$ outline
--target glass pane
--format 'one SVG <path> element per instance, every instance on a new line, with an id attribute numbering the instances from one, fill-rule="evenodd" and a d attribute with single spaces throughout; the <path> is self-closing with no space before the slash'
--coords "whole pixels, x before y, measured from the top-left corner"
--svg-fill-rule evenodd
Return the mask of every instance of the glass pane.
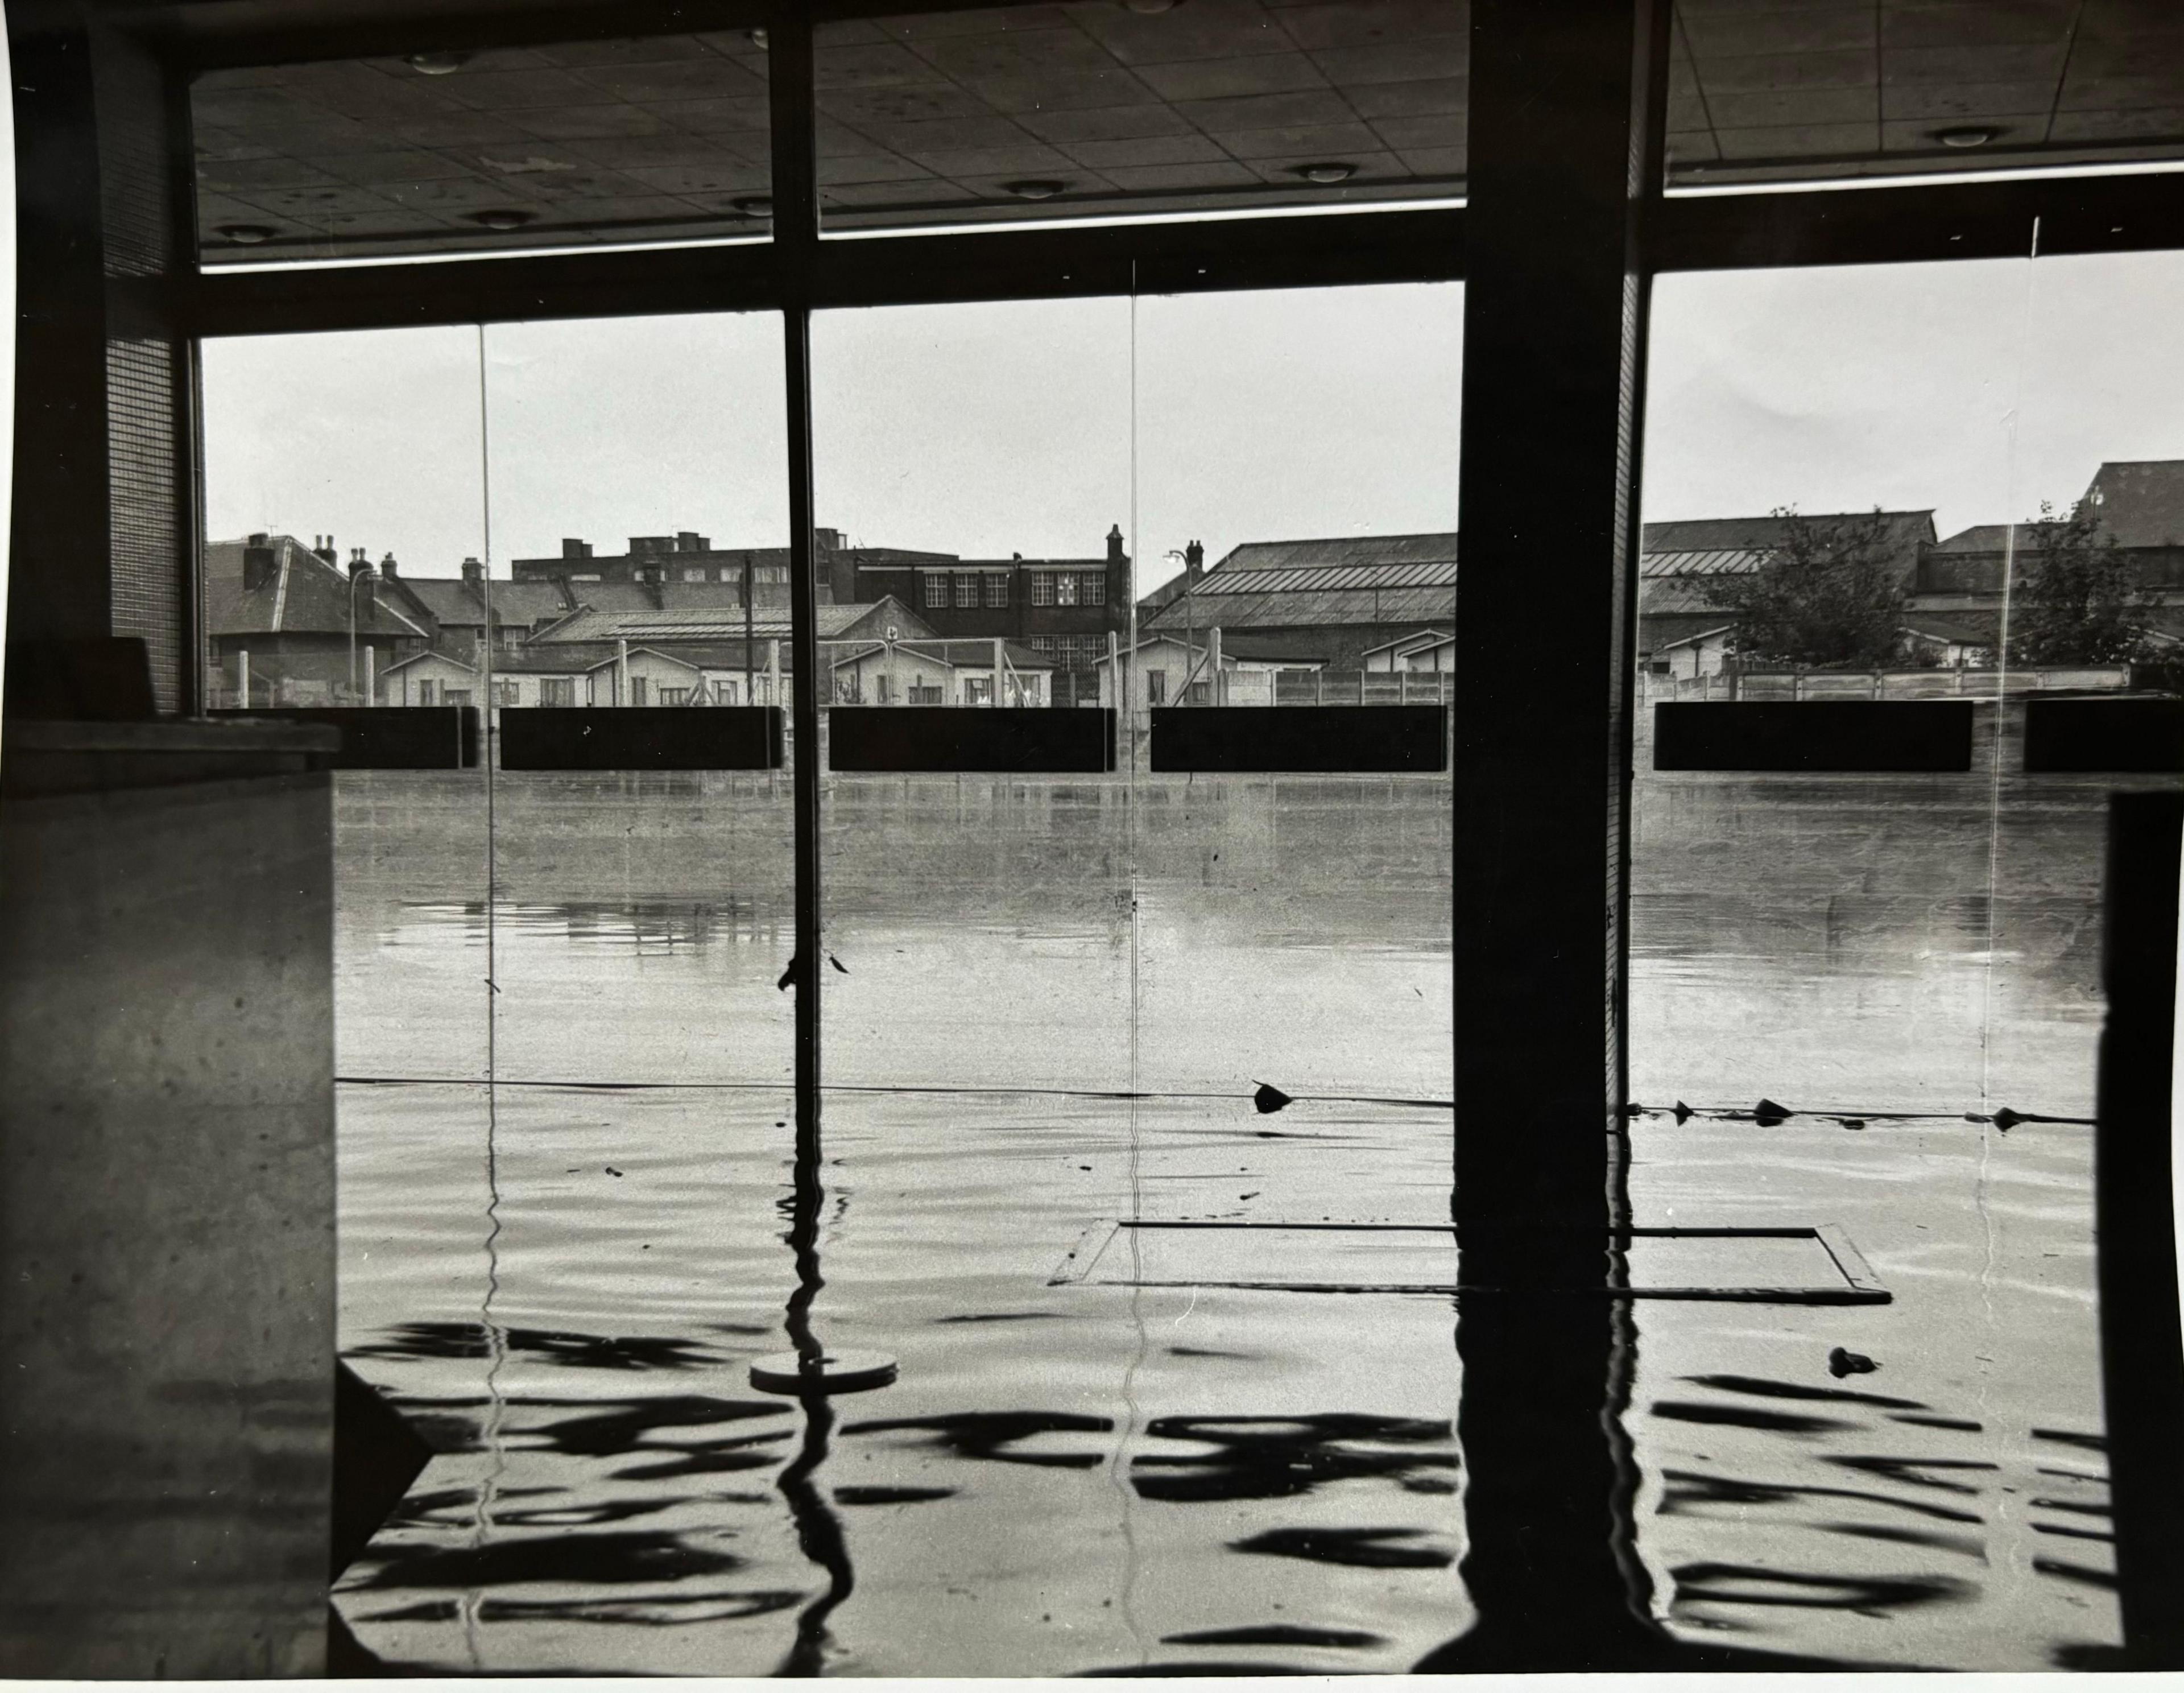
<path id="1" fill-rule="evenodd" d="M 206 705 L 214 709 L 333 709 L 428 704 L 426 746 L 399 723 L 377 729 L 399 744 L 362 746 L 357 762 L 401 764 L 418 752 L 443 768 L 345 768 L 336 774 L 337 1073 L 346 1077 L 483 1080 L 488 1072 L 487 802 L 482 773 L 454 766 L 454 730 L 440 720 L 464 691 L 465 631 L 410 591 L 410 578 L 482 551 L 484 509 L 476 332 L 451 328 L 226 339 L 202 345 Z"/>
<path id="2" fill-rule="evenodd" d="M 836 229 L 1445 200 L 1462 194 L 1465 165 L 1468 15 L 1466 0 L 1379 0 L 1366 4 L 1195 3 L 1190 5 L 1022 6 L 833 23 L 820 27 L 816 64 L 822 222 Z"/>
<path id="3" fill-rule="evenodd" d="M 1867 3 L 1865 0 L 1677 0 L 1671 65 L 1668 180 L 1676 187 L 1792 181 L 1841 182 L 1896 176 L 2036 169 L 2184 158 L 2184 19 L 2168 8 L 2143 5 Z"/>
<path id="4" fill-rule="evenodd" d="M 2027 690 L 2122 689 L 2128 675 L 2015 662 L 2004 629 L 2003 558 L 2024 558 L 2039 501 L 2074 502 L 2103 459 L 2170 451 L 2154 360 L 2105 346 L 2142 293 L 2087 285 L 2050 303 L 2046 261 L 1665 278 L 1658 285 L 1646 460 L 1647 547 L 1640 596 L 1641 707 L 1631 890 L 1632 1215 L 1644 1226 L 1835 1225 L 1892 1295 L 1886 1305 L 1769 1309 L 1640 1304 L 1630 1428 L 1640 1466 L 1638 1533 L 1660 1616 L 1685 1636 L 1870 1665 L 2036 1669 L 2117 1639 L 2105 1562 L 2087 1126 L 2091 1099 L 2104 784 L 2033 775 L 2023 765 Z M 1821 717 L 1846 707 L 1866 718 L 1806 768 L 1657 768 L 1672 714 L 1777 713 L 1775 734 L 1821 746 Z M 1970 750 L 1953 770 L 1840 769 L 1912 735 L 1876 712 L 1960 712 Z"/>
<path id="5" fill-rule="evenodd" d="M 562 707 L 652 707 L 656 736 L 680 735 L 684 718 L 781 701 L 772 684 L 787 643 L 785 411 L 780 319 L 757 315 L 493 325 L 484 334 L 494 546 L 493 683 L 503 757 L 496 779 L 495 858 L 501 930 L 498 1060 L 503 1080 L 792 1085 L 791 997 L 777 987 L 794 926 L 789 778 L 785 769 L 516 768 L 506 753 L 519 718 L 547 713 L 533 731 L 582 739 L 591 725 L 551 714 Z M 648 1100 L 631 1099 L 626 1120 L 639 1125 Z M 533 763 L 566 763 L 550 743 Z"/>
<path id="6" fill-rule="evenodd" d="M 771 207 L 770 122 L 763 30 L 705 32 L 214 70 L 198 78 L 191 90 L 201 257 L 207 265 L 380 258 L 421 254 L 529 250 L 576 245 L 763 238 Z"/>
<path id="7" fill-rule="evenodd" d="M 1133 742 L 1142 740 L 1156 706 L 1440 706 L 1451 696 L 1462 288 L 1451 284 L 1146 299 L 1138 309 L 1139 510 L 1149 550 L 1139 577 L 1142 700 L 1133 714 Z M 1263 1080 L 1290 1093 L 1448 1100 L 1452 1087 L 1449 779 L 1433 775 L 1145 776 L 1146 826 L 1141 836 L 1139 1042 L 1145 1084 L 1166 1090 L 1249 1090 Z M 1418 1156 L 1399 1174 L 1378 1145 L 1342 1178 L 1353 1202 L 1376 1215 L 1397 1190 L 1446 1215 L 1449 1121 L 1445 1114 L 1388 1128 Z"/>

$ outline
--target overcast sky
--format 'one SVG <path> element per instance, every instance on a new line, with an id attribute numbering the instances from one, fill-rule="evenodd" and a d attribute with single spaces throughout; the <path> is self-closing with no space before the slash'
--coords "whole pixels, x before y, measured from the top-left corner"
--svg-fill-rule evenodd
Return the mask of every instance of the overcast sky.
<path id="1" fill-rule="evenodd" d="M 1198 537 L 1213 560 L 1242 540 L 1455 528 L 1462 289 L 1425 286 L 833 312 L 814 324 L 817 519 L 863 542 L 984 556 L 1095 556 L 1111 524 L 1139 538 L 1141 588 L 1173 572 L 1163 554 Z M 1942 534 L 2073 500 L 2102 461 L 2184 455 L 2184 254 L 1666 277 L 1658 284 L 1644 503 L 1649 518 L 1931 506 Z M 208 346 L 204 380 L 209 528 L 219 538 L 265 528 L 394 555 L 412 573 L 440 575 L 483 550 L 488 471 L 495 574 L 574 535 L 619 552 L 630 535 L 694 528 L 722 545 L 780 545 L 785 538 L 780 336 L 773 318 L 747 316 L 509 326 L 468 329 L 259 338 Z"/>

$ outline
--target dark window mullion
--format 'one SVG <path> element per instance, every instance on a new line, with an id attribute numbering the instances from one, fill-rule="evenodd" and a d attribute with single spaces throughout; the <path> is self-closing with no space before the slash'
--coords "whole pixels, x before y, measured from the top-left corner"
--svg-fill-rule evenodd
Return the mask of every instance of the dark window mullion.
<path id="1" fill-rule="evenodd" d="M 790 729 L 794 789 L 794 958 L 792 966 L 795 998 L 794 1056 L 800 1206 L 805 1164 L 816 1173 L 821 1072 L 821 903 L 819 672 L 812 445 L 810 317 L 812 271 L 818 233 L 812 24 L 805 8 L 786 3 L 777 8 L 769 29 L 773 183 L 772 256 L 783 328 L 789 525 L 792 681 Z"/>

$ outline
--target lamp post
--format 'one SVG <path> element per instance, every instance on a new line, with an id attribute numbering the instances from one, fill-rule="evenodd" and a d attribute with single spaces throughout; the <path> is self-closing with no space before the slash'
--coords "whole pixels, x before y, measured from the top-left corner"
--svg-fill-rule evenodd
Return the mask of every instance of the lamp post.
<path id="1" fill-rule="evenodd" d="M 1180 562 L 1184 566 L 1185 581 L 1183 592 L 1186 614 L 1185 673 L 1179 687 L 1176 704 L 1188 705 L 1190 683 L 1195 666 L 1195 606 L 1192 602 L 1192 584 L 1188 577 L 1189 556 L 1184 550 L 1171 549 L 1165 552 L 1164 558 Z"/>
<path id="2" fill-rule="evenodd" d="M 357 696 L 357 611 L 356 591 L 358 585 L 367 578 L 376 579 L 376 567 L 367 562 L 354 572 L 350 578 L 348 601 L 348 685 L 353 702 Z"/>

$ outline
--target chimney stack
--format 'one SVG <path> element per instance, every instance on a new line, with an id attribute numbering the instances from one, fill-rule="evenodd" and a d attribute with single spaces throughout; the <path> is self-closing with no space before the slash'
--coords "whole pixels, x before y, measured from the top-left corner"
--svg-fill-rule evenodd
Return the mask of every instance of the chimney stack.
<path id="1" fill-rule="evenodd" d="M 484 567 L 480 561 L 474 557 L 466 557 L 461 565 L 461 578 L 465 588 L 473 595 L 482 597 L 484 578 Z"/>
<path id="2" fill-rule="evenodd" d="M 1185 550 L 1186 578 L 1187 587 L 1195 588 L 1202 575 L 1204 568 L 1204 550 L 1201 543 L 1195 539 L 1188 543 Z"/>
<path id="3" fill-rule="evenodd" d="M 593 556 L 593 549 L 589 543 L 577 538 L 563 538 L 561 544 L 561 556 L 565 561 L 586 559 Z"/>
<path id="4" fill-rule="evenodd" d="M 259 533 L 248 536 L 243 552 L 243 585 L 246 590 L 256 590 L 270 585 L 277 571 L 277 551 L 270 544 L 267 534 Z"/>
<path id="5" fill-rule="evenodd" d="M 376 606 L 376 580 L 364 548 L 353 549 L 348 568 L 348 576 L 359 622 L 370 617 Z"/>
<path id="6" fill-rule="evenodd" d="M 380 575 L 389 581 L 395 579 L 398 573 L 398 563 L 394 555 L 390 550 L 383 557 L 378 567 Z"/>
<path id="7" fill-rule="evenodd" d="M 1118 524 L 1112 527 L 1107 538 L 1107 559 L 1110 565 L 1125 562 L 1126 556 L 1123 550 L 1123 539 Z"/>
<path id="8" fill-rule="evenodd" d="M 315 556 L 331 565 L 337 562 L 333 536 L 330 534 L 315 539 L 316 544 L 313 550 Z"/>

